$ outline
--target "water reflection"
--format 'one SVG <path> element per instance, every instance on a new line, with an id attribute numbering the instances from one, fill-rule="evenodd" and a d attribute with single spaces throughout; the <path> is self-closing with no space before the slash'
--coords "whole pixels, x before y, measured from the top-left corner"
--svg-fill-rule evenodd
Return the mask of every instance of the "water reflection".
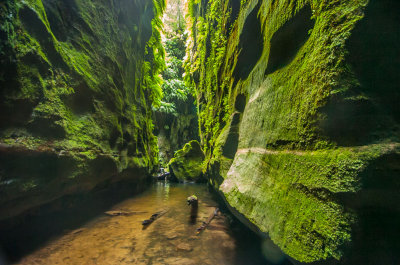
<path id="1" fill-rule="evenodd" d="M 156 193 L 157 198 L 162 198 L 163 201 L 167 201 L 169 200 L 170 184 L 168 181 L 159 181 L 154 184 L 156 187 Z"/>
<path id="2" fill-rule="evenodd" d="M 189 203 L 188 202 L 188 206 L 190 207 L 190 213 L 189 224 L 194 225 L 197 223 L 198 209 L 198 202 L 197 200 Z"/>
<path id="3" fill-rule="evenodd" d="M 218 206 L 205 185 L 187 184 L 170 184 L 166 182 L 157 182 L 147 192 L 114 206 L 109 210 L 130 212 L 130 215 L 118 216 L 112 216 L 102 215 L 77 230 L 71 231 L 47 244 L 40 249 L 23 259 L 20 264 L 161 264 L 223 264 L 241 264 L 245 265 L 258 264 L 273 264 L 264 259 L 261 248 L 261 241 L 246 229 L 231 222 L 231 218 L 221 214 L 215 217 L 208 227 L 200 234 L 196 234 L 196 229 L 202 225 Z M 143 230 L 142 222 L 156 213 L 165 212 Z M 187 197 L 195 194 L 198 198 L 198 204 L 193 207 L 187 205 Z"/>

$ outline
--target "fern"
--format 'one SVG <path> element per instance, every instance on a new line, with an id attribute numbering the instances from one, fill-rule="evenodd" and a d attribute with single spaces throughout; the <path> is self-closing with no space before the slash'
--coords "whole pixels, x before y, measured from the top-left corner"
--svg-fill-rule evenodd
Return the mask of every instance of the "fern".
<path id="1" fill-rule="evenodd" d="M 149 96 L 153 106 L 156 107 L 160 106 L 163 95 L 161 85 L 162 87 L 163 80 L 161 74 L 165 67 L 165 51 L 162 42 L 161 37 L 161 33 L 163 29 L 162 16 L 166 5 L 165 0 L 153 0 L 153 9 L 154 17 L 151 22 L 152 28 L 152 35 L 147 43 L 145 52 L 146 56 L 146 60 L 143 64 L 143 86 L 145 90 L 149 91 Z"/>

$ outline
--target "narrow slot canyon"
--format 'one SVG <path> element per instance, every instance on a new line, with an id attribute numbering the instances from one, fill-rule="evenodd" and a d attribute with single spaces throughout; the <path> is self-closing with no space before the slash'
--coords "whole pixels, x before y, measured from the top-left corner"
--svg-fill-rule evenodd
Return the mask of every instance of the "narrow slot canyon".
<path id="1" fill-rule="evenodd" d="M 5 0 L 0 3 L 0 265 L 61 264 L 225 265 L 400 265 L 400 132 L 399 115 L 400 27 L 399 2 L 394 0 L 327 1 L 255 0 Z"/>

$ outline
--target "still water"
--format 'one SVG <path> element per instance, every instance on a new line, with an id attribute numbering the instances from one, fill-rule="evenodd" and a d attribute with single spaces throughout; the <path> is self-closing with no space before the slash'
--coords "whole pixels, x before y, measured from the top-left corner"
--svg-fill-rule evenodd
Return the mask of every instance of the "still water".
<path id="1" fill-rule="evenodd" d="M 19 264 L 146 264 L 179 264 L 183 265 L 198 264 L 241 264 L 245 265 L 258 264 L 290 264 L 283 258 L 272 254 L 274 263 L 264 257 L 268 255 L 265 245 L 256 235 L 235 220 L 223 209 L 211 222 L 206 229 L 198 233 L 197 229 L 208 219 L 219 205 L 208 189 L 206 185 L 194 184 L 171 184 L 167 182 L 159 182 L 154 184 L 146 192 L 124 201 L 112 207 L 109 211 L 121 212 L 126 214 L 114 216 L 105 214 L 97 217 L 85 225 L 73 231 L 67 231 L 62 235 L 50 241 L 36 251 L 22 259 Z M 191 206 L 187 205 L 186 198 L 194 194 L 199 198 L 197 211 L 192 211 Z M 148 219 L 156 212 L 165 213 L 144 229 L 142 221 Z"/>

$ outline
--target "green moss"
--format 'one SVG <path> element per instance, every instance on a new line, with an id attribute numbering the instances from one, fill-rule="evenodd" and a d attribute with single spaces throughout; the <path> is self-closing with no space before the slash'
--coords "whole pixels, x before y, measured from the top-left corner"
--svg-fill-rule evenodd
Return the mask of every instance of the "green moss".
<path id="1" fill-rule="evenodd" d="M 18 154 L 18 150 L 27 150 L 46 160 L 47 155 L 55 157 L 54 167 L 60 167 L 54 174 L 55 181 L 48 183 L 44 181 L 45 173 L 34 175 L 34 186 L 28 181 L 20 196 L 25 196 L 15 208 L 16 213 L 29 206 L 29 192 L 46 191 L 35 203 L 46 202 L 67 192 L 91 190 L 95 185 L 111 177 L 116 181 L 123 178 L 139 178 L 134 174 L 119 174 L 131 170 L 141 172 L 141 178 L 147 177 L 158 164 L 157 140 L 153 133 L 152 107 L 161 100 L 159 75 L 164 65 L 164 54 L 160 39 L 161 17 L 165 4 L 165 0 L 143 1 L 129 1 L 110 6 L 109 2 L 28 0 L 1 4 L 0 73 L 1 100 L 0 105 L 0 142 L 9 144 L 12 151 Z M 63 168 L 65 162 L 73 164 L 68 170 Z M 12 195 L 1 198 L 1 204 L 10 199 Z M 24 179 L 29 172 L 21 172 L 19 178 Z M 7 185 L 0 188 L 8 194 Z M 10 172 L 4 181 L 12 177 Z M 97 171 L 104 167 L 103 172 Z"/>
<path id="2" fill-rule="evenodd" d="M 387 152 L 393 152 L 393 146 L 384 145 L 367 148 L 342 148 L 330 151 L 314 151 L 300 152 L 278 151 L 273 152 L 260 149 L 242 150 L 235 158 L 231 171 L 227 173 L 226 181 L 219 187 L 224 193 L 228 202 L 234 207 L 245 215 L 263 231 L 268 232 L 272 240 L 289 255 L 302 262 L 310 262 L 331 257 L 339 259 L 343 256 L 343 247 L 351 243 L 351 232 L 357 218 L 355 214 L 344 207 L 340 202 L 340 194 L 355 193 L 361 189 L 359 176 L 366 169 L 370 162 L 376 160 Z"/>
<path id="3" fill-rule="evenodd" d="M 349 61 L 352 51 L 349 43 L 355 28 L 363 21 L 369 1 L 292 1 L 286 0 L 268 1 L 242 0 L 239 11 L 229 7 L 230 1 L 208 1 L 206 6 L 197 1 L 188 1 L 187 10 L 189 36 L 186 65 L 187 83 L 194 86 L 199 110 L 199 126 L 201 141 L 205 156 L 203 167 L 213 186 L 221 188 L 229 203 L 271 237 L 274 242 L 287 254 L 299 261 L 312 262 L 332 258 L 341 259 L 346 248 L 350 246 L 359 215 L 339 199 L 345 194 L 358 194 L 363 192 L 362 175 L 371 170 L 370 166 L 390 152 L 398 154 L 398 149 L 389 150 L 388 146 L 399 143 L 399 128 L 395 112 L 389 110 L 386 103 L 378 103 L 377 98 L 384 85 L 376 80 L 374 88 L 378 94 L 374 94 L 361 84 L 361 77 L 356 74 Z M 238 129 L 231 125 L 235 114 L 238 118 Z M 227 157 L 233 152 L 234 159 Z"/>
<path id="4" fill-rule="evenodd" d="M 201 181 L 203 177 L 202 164 L 204 159 L 204 155 L 199 143 L 194 140 L 186 144 L 182 149 L 175 152 L 174 158 L 171 159 L 168 165 L 170 172 L 180 181 Z"/>
<path id="5" fill-rule="evenodd" d="M 20 70 L 18 80 L 20 80 L 23 98 L 30 98 L 33 102 L 43 97 L 33 110 L 33 124 L 37 119 L 53 121 L 51 126 L 59 126 L 75 142 L 84 147 L 95 146 L 102 146 L 110 150 L 106 143 L 102 143 L 101 138 L 106 139 L 109 135 L 109 130 L 116 126 L 122 137 L 126 130 L 131 134 L 136 134 L 136 129 L 143 130 L 151 129 L 151 109 L 147 102 L 157 102 L 156 98 L 145 99 L 141 101 L 147 109 L 146 117 L 140 123 L 134 118 L 140 114 L 129 113 L 123 114 L 108 110 L 111 106 L 102 105 L 102 109 L 98 108 L 95 114 L 89 113 L 76 115 L 75 110 L 70 106 L 71 98 L 89 97 L 81 94 L 99 93 L 105 95 L 97 100 L 99 104 L 112 94 L 111 98 L 116 101 L 112 103 L 121 112 L 125 109 L 136 110 L 125 107 L 136 103 L 132 101 L 134 97 L 130 85 L 141 86 L 149 74 L 143 71 L 141 64 L 145 66 L 151 62 L 144 62 L 144 55 L 145 43 L 140 43 L 141 46 L 133 47 L 123 44 L 127 49 L 131 49 L 130 53 L 136 53 L 137 68 L 132 70 L 140 73 L 134 84 L 117 88 L 114 81 L 121 76 L 110 77 L 108 65 L 104 65 L 102 56 L 107 56 L 113 60 L 115 65 L 122 67 L 121 62 L 116 60 L 119 48 L 109 38 L 109 26 L 116 29 L 118 25 L 114 14 L 112 10 L 102 13 L 100 6 L 77 2 L 79 13 L 93 32 L 97 33 L 98 43 L 85 31 L 81 29 L 80 36 L 71 36 L 74 42 L 61 42 L 55 37 L 59 32 L 54 33 L 48 19 L 48 12 L 57 19 L 62 19 L 53 6 L 47 3 L 44 6 L 42 1 L 27 1 L 19 3 L 19 10 L 24 9 L 26 4 L 37 16 L 38 22 L 43 24 L 49 39 L 50 43 L 45 43 L 37 34 L 36 29 L 25 28 L 23 23 L 15 21 L 16 26 L 20 27 L 19 42 L 16 46 L 18 50 L 18 56 L 31 56 L 43 61 L 45 67 L 52 66 L 50 74 L 43 75 L 36 66 L 22 61 L 18 65 Z M 134 119 L 135 131 L 120 125 L 121 114 Z M 155 17 L 153 21 L 159 20 L 163 9 L 163 1 L 155 1 L 153 6 Z M 155 40 L 160 28 L 153 22 L 152 38 L 147 46 L 151 48 L 157 45 Z M 50 60 L 46 54 L 51 49 L 58 53 L 62 63 L 53 59 L 58 57 L 52 53 Z M 110 17 L 111 24 L 106 26 L 102 24 L 103 16 Z M 71 104 L 86 104 L 88 109 L 92 108 L 90 98 L 87 99 L 90 101 Z M 129 95 L 125 100 L 118 89 L 123 89 L 123 94 Z M 153 75 L 157 76 L 160 70 L 156 69 Z M 71 71 L 73 74 L 66 74 L 65 71 Z M 121 32 L 125 41 L 125 32 Z M 101 56 L 101 51 L 107 52 Z M 45 46 L 51 44 L 52 48 Z M 19 17 L 22 22 L 24 17 Z M 146 94 L 141 94 L 144 99 Z M 111 90 L 105 88 L 111 86 Z M 157 157 L 156 152 L 152 156 Z M 82 88 L 87 90 L 81 92 Z"/>

